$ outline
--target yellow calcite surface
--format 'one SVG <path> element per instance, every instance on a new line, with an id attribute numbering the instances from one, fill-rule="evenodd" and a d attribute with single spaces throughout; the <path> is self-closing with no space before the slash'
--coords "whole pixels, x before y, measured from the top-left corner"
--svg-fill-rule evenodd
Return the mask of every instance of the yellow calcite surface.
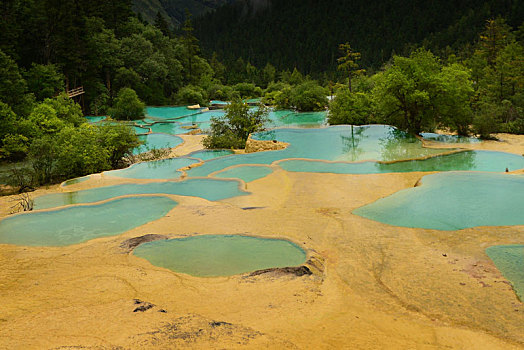
<path id="1" fill-rule="evenodd" d="M 353 215 L 353 209 L 412 186 L 426 173 L 351 175 L 291 173 L 274 166 L 274 173 L 246 185 L 251 195 L 215 202 L 190 197 L 170 196 L 180 203 L 163 218 L 117 236 L 102 238 L 67 247 L 30 247 L 0 244 L 0 349 L 166 349 L 183 348 L 220 349 L 241 348 L 260 349 L 524 349 L 524 307 L 509 285 L 484 252 L 490 245 L 524 243 L 524 226 L 479 227 L 457 231 L 443 231 L 394 227 Z M 162 234 L 172 238 L 201 234 L 246 234 L 272 238 L 287 238 L 300 245 L 316 263 L 311 276 L 298 276 L 268 273 L 252 277 L 245 275 L 215 278 L 198 278 L 157 267 L 119 247 L 125 240 L 147 234 Z M 524 137 L 507 135 L 504 142 L 473 144 L 469 147 L 524 153 Z M 101 174 L 66 189 L 71 190 L 117 183 L 124 180 L 106 178 Z M 179 156 L 200 148 L 199 136 L 184 136 L 185 143 L 172 152 Z M 1 216 L 8 214 L 13 197 L 2 197 Z M 34 195 L 64 191 L 60 186 L 38 189 Z M 155 305 L 144 312 L 133 310 L 146 303 Z"/>

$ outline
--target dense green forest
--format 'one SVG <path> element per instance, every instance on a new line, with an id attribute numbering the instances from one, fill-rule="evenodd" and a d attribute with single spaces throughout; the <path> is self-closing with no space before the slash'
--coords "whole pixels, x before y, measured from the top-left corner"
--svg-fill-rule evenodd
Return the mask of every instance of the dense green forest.
<path id="1" fill-rule="evenodd" d="M 277 0 L 259 1 L 239 0 L 199 19 L 195 24 L 196 34 L 206 52 L 216 52 L 219 58 L 231 67 L 240 58 L 260 69 L 269 62 L 280 70 L 298 68 L 302 73 L 318 75 L 327 71 L 335 71 L 339 44 L 349 41 L 356 50 L 362 53 L 362 66 L 378 69 L 390 59 L 392 54 L 409 55 L 413 48 L 423 45 L 442 57 L 450 52 L 461 53 L 469 50 L 468 46 L 476 40 L 487 19 L 502 16 L 512 27 L 519 27 L 524 17 L 524 1 L 514 0 L 420 1 L 387 0 L 383 1 L 355 0 L 351 1 L 337 0 Z"/>
<path id="2" fill-rule="evenodd" d="M 496 132 L 524 133 L 524 33 L 521 4 L 515 1 L 485 2 L 478 9 L 467 3 L 459 6 L 446 1 L 424 3 L 418 7 L 392 4 L 381 12 L 374 4 L 306 1 L 300 4 L 281 1 L 261 1 L 256 9 L 241 2 L 220 9 L 212 16 L 197 20 L 196 31 L 190 14 L 181 26 L 172 31 L 168 20 L 159 13 L 152 25 L 133 13 L 131 0 L 102 1 L 98 0 L 6 0 L 0 7 L 0 119 L 0 157 L 4 162 L 23 161 L 31 170 L 14 176 L 22 189 L 27 183 L 37 185 L 126 165 L 121 159 L 140 143 L 129 126 L 108 124 L 89 125 L 82 116 L 88 114 L 109 115 L 116 119 L 131 120 L 143 117 L 145 105 L 207 104 L 210 99 L 232 100 L 259 96 L 265 104 L 300 111 L 324 110 L 329 106 L 329 123 L 334 124 L 386 123 L 416 133 L 444 127 L 465 135 L 472 133 L 487 137 Z M 231 133 L 244 124 L 233 113 L 220 124 L 213 124 L 211 137 L 222 147 L 239 147 L 244 137 L 223 137 L 216 132 Z M 229 50 L 204 56 L 196 32 L 207 46 L 214 36 L 216 44 L 229 45 Z M 82 86 L 86 93 L 75 100 L 68 98 L 67 91 Z M 346 21 L 324 19 L 335 12 L 348 15 Z M 244 106 L 236 106 L 231 112 L 253 117 Z M 374 9 L 375 19 L 362 15 Z M 216 34 L 203 35 L 212 25 Z M 349 32 L 337 28 L 343 21 Z M 507 14 L 507 19 L 491 16 L 496 14 Z M 265 50 L 258 43 L 269 40 Z M 254 131 L 261 125 L 252 125 Z"/>

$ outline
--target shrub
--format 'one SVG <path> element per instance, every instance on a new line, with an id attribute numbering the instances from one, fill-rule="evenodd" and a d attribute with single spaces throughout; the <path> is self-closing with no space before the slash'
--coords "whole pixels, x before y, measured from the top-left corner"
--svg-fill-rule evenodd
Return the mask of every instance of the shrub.
<path id="1" fill-rule="evenodd" d="M 264 130 L 264 125 L 268 120 L 268 110 L 265 106 L 261 104 L 256 109 L 250 109 L 246 103 L 236 100 L 227 106 L 225 116 L 217 118 L 212 118 L 211 128 L 211 132 L 203 141 L 205 148 L 245 148 L 245 144 L 249 134 Z"/>
<path id="2" fill-rule="evenodd" d="M 188 104 L 192 105 L 194 104 L 207 105 L 207 100 L 205 92 L 202 88 L 195 86 L 189 85 L 180 89 L 175 96 L 175 104 Z"/>
<path id="3" fill-rule="evenodd" d="M 129 88 L 122 88 L 119 92 L 115 101 L 113 108 L 110 109 L 110 114 L 112 118 L 122 120 L 131 120 L 138 119 L 144 116 L 145 110 L 145 105 L 138 97 L 136 93 L 133 89 Z"/>
<path id="4" fill-rule="evenodd" d="M 351 93 L 348 88 L 337 91 L 337 94 L 331 103 L 327 121 L 332 125 L 343 124 L 360 125 L 369 124 L 370 122 L 371 108 L 371 100 L 368 94 L 357 92 Z"/>
<path id="5" fill-rule="evenodd" d="M 327 96 L 328 92 L 322 87 L 313 81 L 309 81 L 298 85 L 291 90 L 291 105 L 299 111 L 317 111 L 324 110 L 328 104 Z"/>

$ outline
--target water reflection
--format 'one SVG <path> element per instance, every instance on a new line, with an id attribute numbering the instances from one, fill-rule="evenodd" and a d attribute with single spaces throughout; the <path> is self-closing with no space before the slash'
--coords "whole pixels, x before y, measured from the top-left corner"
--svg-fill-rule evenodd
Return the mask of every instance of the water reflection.
<path id="1" fill-rule="evenodd" d="M 348 160 L 353 161 L 360 159 L 360 155 L 364 152 L 363 148 L 359 147 L 361 141 L 369 136 L 364 133 L 370 126 L 358 127 L 354 128 L 351 124 L 351 136 L 340 135 L 342 141 L 343 147 L 343 151 L 346 155 L 350 155 Z"/>

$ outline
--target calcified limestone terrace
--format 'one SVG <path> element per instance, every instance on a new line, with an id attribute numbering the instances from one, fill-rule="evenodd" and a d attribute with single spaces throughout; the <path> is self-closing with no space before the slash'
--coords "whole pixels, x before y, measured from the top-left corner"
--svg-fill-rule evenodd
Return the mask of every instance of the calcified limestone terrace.
<path id="1" fill-rule="evenodd" d="M 509 284 L 485 253 L 488 246 L 523 244 L 524 226 L 476 227 L 453 232 L 392 226 L 353 215 L 353 210 L 413 186 L 427 173 L 339 174 L 286 171 L 272 163 L 273 172 L 246 185 L 251 194 L 213 202 L 197 197 L 166 195 L 180 203 L 163 217 L 115 236 L 104 237 L 65 247 L 35 247 L 0 244 L 0 299 L 2 306 L 0 348 L 127 348 L 138 349 L 161 348 L 263 348 L 442 349 L 516 349 L 524 347 L 524 308 Z M 157 234 L 164 238 L 239 234 L 291 240 L 308 252 L 307 267 L 313 274 L 292 274 L 282 270 L 215 278 L 199 278 L 154 266 L 130 253 L 125 241 L 149 234 Z M 503 141 L 459 145 L 472 149 L 503 151 L 520 155 L 524 153 L 524 137 L 498 135 Z M 95 174 L 84 181 L 66 186 L 67 191 L 128 183 L 148 183 L 152 180 L 123 179 Z M 171 152 L 179 156 L 198 150 L 200 136 L 182 136 L 186 142 Z M 64 187 L 54 186 L 37 190 L 34 195 L 64 192 Z M 1 199 L 2 216 L 7 215 L 12 197 Z"/>

